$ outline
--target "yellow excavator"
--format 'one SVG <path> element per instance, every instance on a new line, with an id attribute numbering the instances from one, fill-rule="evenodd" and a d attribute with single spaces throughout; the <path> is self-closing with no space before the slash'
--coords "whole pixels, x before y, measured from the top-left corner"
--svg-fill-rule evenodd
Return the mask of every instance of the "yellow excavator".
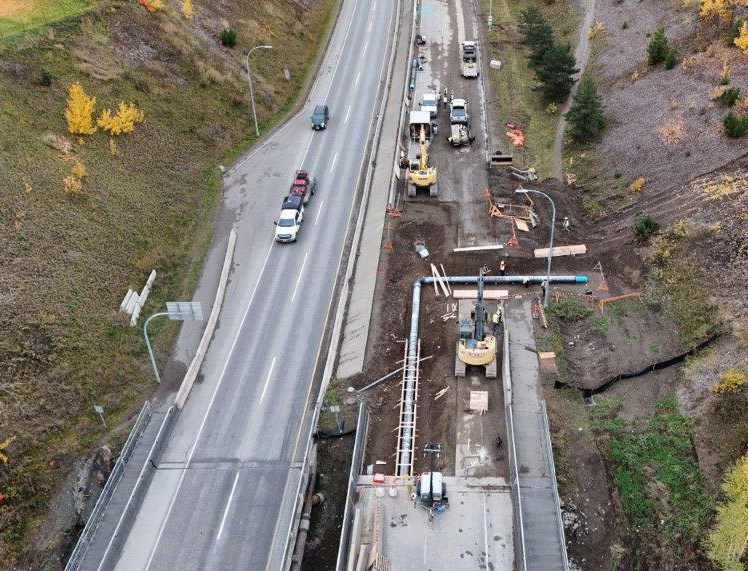
<path id="1" fill-rule="evenodd" d="M 408 197 L 415 197 L 419 189 L 428 189 L 431 197 L 437 197 L 437 172 L 435 167 L 428 165 L 428 156 L 426 140 L 425 128 L 422 124 L 420 128 L 419 145 L 420 146 L 419 161 L 417 170 L 410 170 L 408 176 L 409 185 L 408 186 Z"/>
<path id="2" fill-rule="evenodd" d="M 483 272 L 481 268 L 477 284 L 478 300 L 469 318 L 460 319 L 458 324 L 459 328 L 455 366 L 455 376 L 460 377 L 465 377 L 466 365 L 486 366 L 486 378 L 497 378 L 497 363 L 496 359 L 497 347 L 497 340 L 494 334 L 486 333 L 486 327 L 488 323 L 486 308 L 483 302 L 484 285 Z"/>

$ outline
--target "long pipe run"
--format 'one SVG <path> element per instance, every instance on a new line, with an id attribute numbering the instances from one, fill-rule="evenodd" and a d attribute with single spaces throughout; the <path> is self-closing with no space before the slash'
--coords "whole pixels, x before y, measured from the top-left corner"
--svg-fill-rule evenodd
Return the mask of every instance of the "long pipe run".
<path id="1" fill-rule="evenodd" d="M 422 286 L 434 283 L 435 277 L 422 277 L 414 282 L 412 308 L 407 359 L 405 363 L 406 373 L 405 402 L 403 412 L 404 420 L 412 421 L 415 411 L 415 379 L 420 309 L 420 294 Z M 414 437 L 410 422 L 406 422 L 402 430 L 401 447 L 398 476 L 409 475 L 412 458 L 413 441 Z M 483 278 L 486 284 L 541 284 L 547 276 L 537 276 L 525 275 L 523 276 L 487 276 Z M 551 276 L 549 282 L 559 284 L 585 284 L 589 281 L 586 275 L 564 275 L 562 276 Z M 451 284 L 477 284 L 479 276 L 454 276 L 441 278 Z"/>

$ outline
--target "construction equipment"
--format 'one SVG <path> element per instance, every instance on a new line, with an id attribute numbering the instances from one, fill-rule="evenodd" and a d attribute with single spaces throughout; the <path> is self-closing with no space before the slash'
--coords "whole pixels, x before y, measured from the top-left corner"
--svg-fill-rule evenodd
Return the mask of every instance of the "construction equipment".
<path id="1" fill-rule="evenodd" d="M 496 358 L 497 344 L 498 322 L 491 332 L 487 334 L 486 329 L 489 325 L 489 318 L 484 301 L 484 279 L 483 272 L 481 268 L 477 284 L 477 301 L 471 311 L 469 300 L 459 300 L 460 307 L 458 325 L 458 338 L 456 350 L 455 373 L 456 377 L 465 377 L 466 365 L 481 366 L 486 367 L 486 378 L 497 378 L 497 362 Z"/>
<path id="2" fill-rule="evenodd" d="M 525 170 L 518 169 L 511 166 L 507 167 L 507 173 L 512 177 L 524 182 L 533 182 L 538 180 L 535 169 L 531 167 Z"/>
<path id="3" fill-rule="evenodd" d="M 475 139 L 470 129 L 469 125 L 463 124 L 451 124 L 451 133 L 447 141 L 454 147 L 469 146 Z"/>
<path id="4" fill-rule="evenodd" d="M 415 197 L 419 189 L 428 189 L 431 197 L 437 197 L 437 172 L 436 168 L 428 165 L 428 153 L 426 141 L 426 134 L 424 126 L 420 126 L 419 145 L 420 150 L 418 158 L 418 165 L 416 169 L 413 169 L 413 161 L 410 162 L 411 167 L 408 174 L 408 197 Z"/>

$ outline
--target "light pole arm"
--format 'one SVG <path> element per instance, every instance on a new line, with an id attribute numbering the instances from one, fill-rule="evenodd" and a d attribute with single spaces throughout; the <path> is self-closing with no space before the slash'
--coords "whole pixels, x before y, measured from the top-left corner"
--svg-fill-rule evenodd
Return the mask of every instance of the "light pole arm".
<path id="1" fill-rule="evenodd" d="M 157 383 L 161 384 L 161 380 L 157 365 L 155 359 L 153 351 L 148 334 L 147 328 L 150 321 L 156 317 L 168 316 L 170 312 L 159 312 L 161 313 L 156 313 L 148 317 L 143 326 L 144 336 L 152 365 L 157 382 Z"/>

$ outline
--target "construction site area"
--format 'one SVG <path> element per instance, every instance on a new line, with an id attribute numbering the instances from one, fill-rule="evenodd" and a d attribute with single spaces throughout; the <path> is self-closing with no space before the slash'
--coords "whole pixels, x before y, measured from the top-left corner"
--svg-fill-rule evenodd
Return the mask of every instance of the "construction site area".
<path id="1" fill-rule="evenodd" d="M 659 561 L 705 561 L 694 554 L 696 541 L 656 541 L 660 524 L 639 522 L 637 528 L 615 479 L 625 468 L 613 461 L 607 447 L 620 436 L 606 422 L 618 422 L 633 434 L 654 429 L 662 413 L 681 419 L 707 409 L 696 401 L 710 391 L 702 380 L 717 368 L 706 364 L 684 383 L 688 360 L 708 349 L 724 353 L 736 345 L 706 319 L 702 290 L 686 278 L 682 286 L 647 273 L 663 265 L 662 248 L 684 252 L 676 240 L 701 232 L 700 252 L 737 238 L 705 230 L 726 209 L 725 202 L 703 200 L 702 216 L 678 237 L 666 231 L 651 253 L 633 232 L 634 206 L 625 207 L 622 215 L 592 216 L 573 174 L 539 181 L 532 164 L 523 164 L 525 137 L 522 126 L 503 114 L 489 77 L 501 72 L 501 63 L 480 39 L 485 33 L 470 3 L 423 0 L 415 18 L 395 171 L 384 216 L 371 224 L 371 239 L 382 237 L 378 249 L 361 247 L 338 364 L 335 402 L 347 410 L 349 428 L 360 409 L 355 444 L 332 455 L 339 461 L 353 453 L 351 471 L 328 467 L 328 476 L 348 491 L 322 518 L 321 530 L 342 527 L 336 569 L 567 569 L 642 568 L 631 563 L 640 553 Z M 688 433 L 693 443 L 678 460 L 688 469 L 712 474 L 743 444 L 711 441 L 704 427 Z M 624 547 L 634 528 L 643 530 L 641 547 Z M 745 184 L 726 193 L 745 207 Z M 692 307 L 684 309 L 676 295 L 690 287 Z M 664 222 L 676 222 L 677 210 L 671 204 Z M 704 525 L 709 510 L 705 508 L 694 517 Z M 645 473 L 657 473 L 658 466 L 641 465 Z M 697 497 L 706 486 L 702 483 L 690 490 Z M 318 534 L 319 543 L 327 542 L 331 532 Z M 739 161 L 725 167 L 742 173 Z M 715 183 L 697 179 L 703 189 Z"/>

